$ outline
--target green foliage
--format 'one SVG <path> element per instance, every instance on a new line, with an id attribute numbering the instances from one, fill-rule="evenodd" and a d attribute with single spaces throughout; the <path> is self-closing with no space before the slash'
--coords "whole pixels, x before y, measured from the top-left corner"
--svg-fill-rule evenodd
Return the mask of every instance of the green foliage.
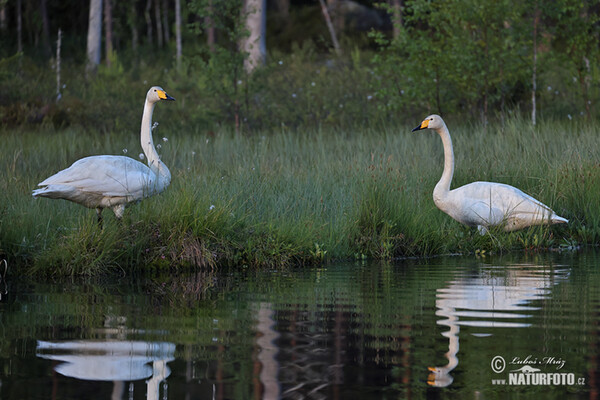
<path id="1" fill-rule="evenodd" d="M 517 96 L 528 76 L 527 47 L 530 40 L 520 25 L 525 18 L 525 7 L 522 2 L 517 5 L 509 1 L 449 1 L 433 2 L 417 0 L 407 3 L 406 15 L 399 36 L 390 41 L 381 32 L 373 32 L 372 36 L 382 48 L 382 52 L 376 55 L 373 60 L 381 77 L 379 93 L 391 100 L 389 106 L 397 110 L 411 109 L 416 104 L 421 108 L 426 108 L 442 113 L 466 112 L 487 116 L 490 109 L 502 110 L 509 100 L 524 101 Z"/>

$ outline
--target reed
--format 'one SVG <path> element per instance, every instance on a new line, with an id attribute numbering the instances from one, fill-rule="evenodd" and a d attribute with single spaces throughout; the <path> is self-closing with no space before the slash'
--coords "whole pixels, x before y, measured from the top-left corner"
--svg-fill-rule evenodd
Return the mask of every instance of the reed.
<path id="1" fill-rule="evenodd" d="M 217 268 L 225 265 L 277 268 L 290 265 L 320 263 L 334 259 L 393 258 L 407 256 L 563 248 L 598 243 L 600 230 L 600 171 L 597 127 L 579 123 L 540 123 L 536 128 L 514 116 L 501 125 L 487 127 L 449 122 L 457 162 L 453 187 L 477 180 L 489 180 L 514 185 L 552 207 L 560 215 L 570 219 L 568 226 L 536 227 L 511 234 L 492 230 L 489 235 L 479 236 L 476 231 L 462 226 L 435 208 L 430 194 L 441 173 L 443 161 L 442 143 L 434 132 L 410 133 L 410 126 L 352 130 L 317 129 L 303 132 L 268 132 L 247 136 L 224 130 L 208 134 L 191 131 L 171 131 L 169 124 L 161 125 L 154 134 L 161 155 L 173 174 L 171 186 L 163 193 L 129 207 L 120 223 L 107 211 L 103 230 L 95 226 L 95 211 L 65 201 L 31 198 L 31 191 L 39 181 L 84 156 L 94 154 L 126 154 L 135 158 L 140 152 L 138 135 L 129 132 L 91 133 L 75 128 L 56 131 L 50 127 L 36 131 L 13 130 L 1 132 L 0 168 L 6 172 L 0 180 L 0 255 L 21 265 L 23 273 L 85 275 L 163 268 Z"/>

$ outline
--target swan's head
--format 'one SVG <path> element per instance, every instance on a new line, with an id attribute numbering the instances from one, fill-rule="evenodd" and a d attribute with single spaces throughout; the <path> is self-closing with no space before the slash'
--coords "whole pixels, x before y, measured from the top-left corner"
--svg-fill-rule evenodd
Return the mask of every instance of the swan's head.
<path id="1" fill-rule="evenodd" d="M 146 98 L 149 103 L 155 103 L 161 100 L 165 100 L 174 101 L 175 99 L 167 94 L 165 90 L 158 86 L 154 86 L 149 89 L 149 90 Z"/>
<path id="2" fill-rule="evenodd" d="M 439 115 L 433 114 L 427 117 L 423 120 L 419 126 L 415 127 L 412 131 L 413 132 L 424 129 L 437 129 L 442 128 L 445 124 L 443 120 Z"/>

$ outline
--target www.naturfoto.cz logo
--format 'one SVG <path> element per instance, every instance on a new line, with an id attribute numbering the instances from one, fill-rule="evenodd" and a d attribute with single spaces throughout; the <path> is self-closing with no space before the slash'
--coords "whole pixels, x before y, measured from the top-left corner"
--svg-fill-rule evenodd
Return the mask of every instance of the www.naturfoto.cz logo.
<path id="1" fill-rule="evenodd" d="M 508 379 L 492 379 L 492 385 L 547 385 L 556 386 L 563 385 L 567 386 L 572 385 L 585 385 L 585 377 L 576 377 L 574 373 L 561 371 L 565 365 L 565 360 L 560 357 L 549 356 L 537 357 L 530 355 L 523 357 L 517 357 L 508 358 L 508 364 L 504 357 L 498 355 L 493 358 L 491 362 L 492 371 L 499 374 L 507 370 L 508 374 Z M 541 368 L 545 368 L 543 372 Z M 546 371 L 550 368 L 550 372 Z"/>

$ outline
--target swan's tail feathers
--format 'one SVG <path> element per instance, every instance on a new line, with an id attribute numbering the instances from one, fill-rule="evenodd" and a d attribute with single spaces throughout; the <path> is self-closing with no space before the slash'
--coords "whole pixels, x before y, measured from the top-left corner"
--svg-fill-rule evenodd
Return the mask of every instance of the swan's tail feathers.
<path id="1" fill-rule="evenodd" d="M 567 223 L 570 222 L 566 219 L 555 214 L 551 217 L 551 223 L 554 224 Z"/>
<path id="2" fill-rule="evenodd" d="M 32 197 L 44 197 L 56 199 L 63 198 L 68 199 L 71 194 L 73 193 L 74 189 L 73 187 L 66 185 L 49 185 L 32 191 Z"/>
<path id="3" fill-rule="evenodd" d="M 36 189 L 32 191 L 32 196 L 34 197 L 43 196 L 43 194 L 46 189 L 47 188 L 42 188 L 40 189 Z"/>

